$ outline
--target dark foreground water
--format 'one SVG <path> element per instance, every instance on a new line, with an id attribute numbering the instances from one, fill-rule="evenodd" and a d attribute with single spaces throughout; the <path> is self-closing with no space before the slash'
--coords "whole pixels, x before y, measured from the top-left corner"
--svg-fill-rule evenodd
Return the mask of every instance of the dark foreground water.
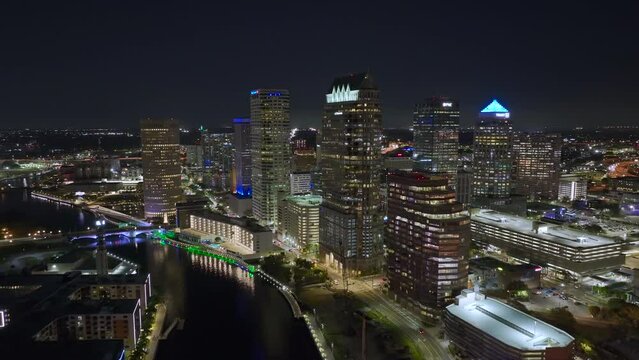
<path id="1" fill-rule="evenodd" d="M 180 360 L 195 359 L 293 359 L 314 360 L 320 358 L 312 339 L 303 321 L 294 319 L 287 302 L 278 291 L 258 278 L 225 263 L 208 257 L 191 254 L 179 249 L 150 242 L 137 243 L 117 240 L 118 246 L 112 246 L 110 250 L 139 263 L 143 271 L 151 273 L 153 288 L 158 289 L 167 303 L 168 309 L 167 327 L 175 318 L 185 319 L 183 330 L 173 330 L 168 339 L 160 342 L 157 356 L 159 360 L 176 359 Z M 77 230 L 91 226 L 94 220 L 90 214 L 82 213 L 79 209 L 57 205 L 51 202 L 31 199 L 21 190 L 0 194 L 0 222 L 8 224 L 13 228 L 44 228 L 48 230 L 60 229 L 64 231 Z"/>
<path id="2" fill-rule="evenodd" d="M 289 305 L 280 293 L 259 278 L 226 263 L 209 257 L 191 254 L 169 246 L 146 242 L 141 244 L 121 247 L 112 250 L 128 257 L 139 259 L 143 268 L 150 269 L 154 286 L 160 288 L 169 308 L 167 325 L 176 317 L 185 319 L 183 330 L 174 329 L 168 339 L 161 342 L 157 359 L 320 359 L 315 346 L 303 321 L 293 318 Z"/>

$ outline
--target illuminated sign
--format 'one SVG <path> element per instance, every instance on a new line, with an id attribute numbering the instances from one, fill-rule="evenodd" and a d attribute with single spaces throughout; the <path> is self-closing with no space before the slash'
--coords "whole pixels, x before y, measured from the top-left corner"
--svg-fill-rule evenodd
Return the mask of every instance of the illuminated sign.
<path id="1" fill-rule="evenodd" d="M 443 102 L 442 105 L 444 107 L 452 107 L 452 102 Z"/>
<path id="2" fill-rule="evenodd" d="M 326 102 L 329 103 L 345 102 L 352 101 L 356 101 L 358 98 L 359 90 L 350 90 L 350 84 L 345 85 L 347 86 L 340 85 L 336 87 L 333 87 L 331 94 L 326 94 Z"/>
<path id="3" fill-rule="evenodd" d="M 481 113 L 508 113 L 509 111 L 498 102 L 496 101 L 498 100 L 493 100 L 491 103 L 482 110 L 481 109 Z"/>
<path id="4" fill-rule="evenodd" d="M 505 118 L 509 118 L 510 113 L 496 113 L 495 115 L 496 117 Z"/>
<path id="5" fill-rule="evenodd" d="M 254 90 L 250 92 L 251 95 L 255 95 L 259 93 L 259 91 L 258 90 Z"/>

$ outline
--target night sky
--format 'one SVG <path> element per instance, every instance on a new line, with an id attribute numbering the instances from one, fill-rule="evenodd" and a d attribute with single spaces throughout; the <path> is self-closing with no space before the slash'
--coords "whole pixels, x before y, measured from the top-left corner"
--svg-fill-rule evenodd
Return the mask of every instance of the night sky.
<path id="1" fill-rule="evenodd" d="M 13 0 L 0 4 L 0 127 L 137 127 L 141 116 L 171 116 L 180 119 L 185 126 L 229 126 L 231 118 L 248 114 L 249 90 L 259 87 L 283 87 L 291 90 L 293 125 L 319 127 L 325 92 L 336 75 L 371 70 L 381 87 L 385 127 L 409 126 L 414 104 L 427 95 L 452 95 L 461 101 L 463 126 L 473 123 L 477 112 L 495 96 L 510 110 L 517 129 L 540 129 L 546 126 L 588 126 L 639 123 L 639 12 L 637 1 L 534 1 L 301 1 L 153 1 L 117 0 L 45 1 Z"/>

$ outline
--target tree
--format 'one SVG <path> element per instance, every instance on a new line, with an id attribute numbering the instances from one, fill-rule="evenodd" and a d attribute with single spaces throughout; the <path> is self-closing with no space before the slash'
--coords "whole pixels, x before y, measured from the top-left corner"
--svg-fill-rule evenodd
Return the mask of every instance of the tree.
<path id="1" fill-rule="evenodd" d="M 551 310 L 549 315 L 550 317 L 549 322 L 555 326 L 569 333 L 574 333 L 576 321 L 572 313 L 571 313 L 564 307 L 562 308 L 558 307 Z"/>
<path id="2" fill-rule="evenodd" d="M 510 295 L 512 297 L 520 299 L 527 299 L 529 298 L 528 287 L 523 281 L 519 280 L 514 280 L 509 283 L 506 287 L 506 289 Z"/>
<path id="3" fill-rule="evenodd" d="M 596 318 L 600 315 L 601 311 L 601 308 L 598 306 L 590 306 L 588 307 L 589 313 L 594 317 L 592 318 Z"/>

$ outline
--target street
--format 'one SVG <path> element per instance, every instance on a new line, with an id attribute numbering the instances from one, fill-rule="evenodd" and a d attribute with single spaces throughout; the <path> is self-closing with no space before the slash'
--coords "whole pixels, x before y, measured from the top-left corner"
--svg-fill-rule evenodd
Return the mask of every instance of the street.
<path id="1" fill-rule="evenodd" d="M 440 330 L 440 327 L 426 328 L 424 334 L 419 334 L 419 329 L 425 326 L 419 321 L 419 316 L 404 308 L 390 299 L 381 292 L 381 276 L 376 276 L 364 279 L 349 278 L 349 289 L 354 295 L 365 303 L 373 310 L 377 311 L 383 315 L 418 347 L 419 351 L 425 359 L 451 359 L 445 341 L 437 339 L 437 334 Z M 337 280 L 336 288 L 343 288 L 342 276 L 333 270 L 322 266 L 323 268 L 328 270 L 329 277 L 333 281 Z"/>

